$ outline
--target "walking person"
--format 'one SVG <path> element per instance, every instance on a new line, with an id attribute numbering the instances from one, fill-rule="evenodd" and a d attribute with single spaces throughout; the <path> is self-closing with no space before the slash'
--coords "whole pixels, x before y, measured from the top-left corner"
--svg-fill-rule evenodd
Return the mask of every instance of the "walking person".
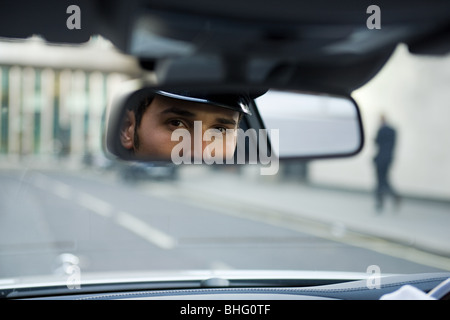
<path id="1" fill-rule="evenodd" d="M 375 141 L 378 147 L 378 151 L 374 159 L 376 169 L 377 185 L 375 193 L 376 197 L 376 208 L 379 213 L 383 210 L 386 196 L 392 196 L 397 209 L 400 203 L 400 197 L 394 190 L 391 185 L 389 176 L 390 174 L 390 169 L 393 161 L 397 135 L 396 131 L 392 126 L 388 124 L 385 116 L 381 114 L 380 121 L 380 126 L 377 133 Z"/>

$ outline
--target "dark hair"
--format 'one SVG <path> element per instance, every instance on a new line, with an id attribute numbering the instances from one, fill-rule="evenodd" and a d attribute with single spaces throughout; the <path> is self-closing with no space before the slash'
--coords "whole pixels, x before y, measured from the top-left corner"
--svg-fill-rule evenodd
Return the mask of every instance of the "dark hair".
<path id="1" fill-rule="evenodd" d="M 147 96 L 142 99 L 141 99 L 139 103 L 138 102 L 136 106 L 128 110 L 135 113 L 135 123 L 133 143 L 135 149 L 139 147 L 139 138 L 137 132 L 138 129 L 141 123 L 143 115 L 151 103 L 154 97 L 153 95 L 151 96 Z"/>

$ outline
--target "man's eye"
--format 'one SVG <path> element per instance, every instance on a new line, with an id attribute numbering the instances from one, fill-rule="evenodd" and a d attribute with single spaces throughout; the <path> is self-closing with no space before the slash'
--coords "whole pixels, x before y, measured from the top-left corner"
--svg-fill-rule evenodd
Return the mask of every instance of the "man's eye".
<path id="1" fill-rule="evenodd" d="M 176 120 L 171 120 L 167 123 L 170 123 L 168 124 L 174 127 L 180 128 L 182 127 L 186 127 L 186 125 L 180 120 L 178 120 L 174 119 Z"/>
<path id="2" fill-rule="evenodd" d="M 227 129 L 228 128 L 222 127 L 217 127 L 214 129 L 218 130 L 223 134 L 225 134 Z"/>

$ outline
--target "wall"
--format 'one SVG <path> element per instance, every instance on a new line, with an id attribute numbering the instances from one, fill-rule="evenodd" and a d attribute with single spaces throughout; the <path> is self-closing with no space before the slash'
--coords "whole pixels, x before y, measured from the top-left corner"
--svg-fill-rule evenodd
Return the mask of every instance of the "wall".
<path id="1" fill-rule="evenodd" d="M 310 164 L 310 177 L 312 182 L 349 188 L 361 188 L 365 190 L 372 190 L 375 184 L 374 169 L 372 165 L 372 159 L 375 153 L 374 139 L 378 127 L 380 114 L 384 113 L 392 124 L 397 128 L 399 137 L 395 161 L 392 170 L 392 181 L 398 190 L 404 194 L 437 198 L 450 199 L 450 56 L 440 58 L 411 56 L 404 45 L 400 45 L 380 73 L 367 84 L 352 94 L 360 107 L 365 128 L 366 141 L 364 149 L 358 156 L 349 159 L 316 161 Z"/>

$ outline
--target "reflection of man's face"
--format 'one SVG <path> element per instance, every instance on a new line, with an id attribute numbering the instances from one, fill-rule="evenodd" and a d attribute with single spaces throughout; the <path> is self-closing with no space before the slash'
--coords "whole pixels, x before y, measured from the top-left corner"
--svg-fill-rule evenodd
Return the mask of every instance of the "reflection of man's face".
<path id="1" fill-rule="evenodd" d="M 239 122 L 239 112 L 220 107 L 170 98 L 157 95 L 143 113 L 140 125 L 136 128 L 135 116 L 133 112 L 128 112 L 128 117 L 127 124 L 122 133 L 122 145 L 128 149 L 133 149 L 137 157 L 146 157 L 170 159 L 172 150 L 179 142 L 171 140 L 172 134 L 176 129 L 184 129 L 188 131 L 191 137 L 191 154 L 196 156 L 194 149 L 194 143 L 198 143 L 202 146 L 201 150 L 202 154 L 205 148 L 210 142 L 204 137 L 215 128 L 213 142 L 222 132 L 224 141 L 222 150 L 215 150 L 215 152 L 220 152 L 224 155 L 228 155 L 233 154 L 236 146 L 236 141 L 225 143 L 225 138 L 226 130 L 236 130 Z M 201 135 L 199 138 L 199 132 L 194 132 L 194 127 L 199 131 L 199 121 L 201 121 Z M 201 139 L 201 141 L 194 141 L 194 138 Z"/>

